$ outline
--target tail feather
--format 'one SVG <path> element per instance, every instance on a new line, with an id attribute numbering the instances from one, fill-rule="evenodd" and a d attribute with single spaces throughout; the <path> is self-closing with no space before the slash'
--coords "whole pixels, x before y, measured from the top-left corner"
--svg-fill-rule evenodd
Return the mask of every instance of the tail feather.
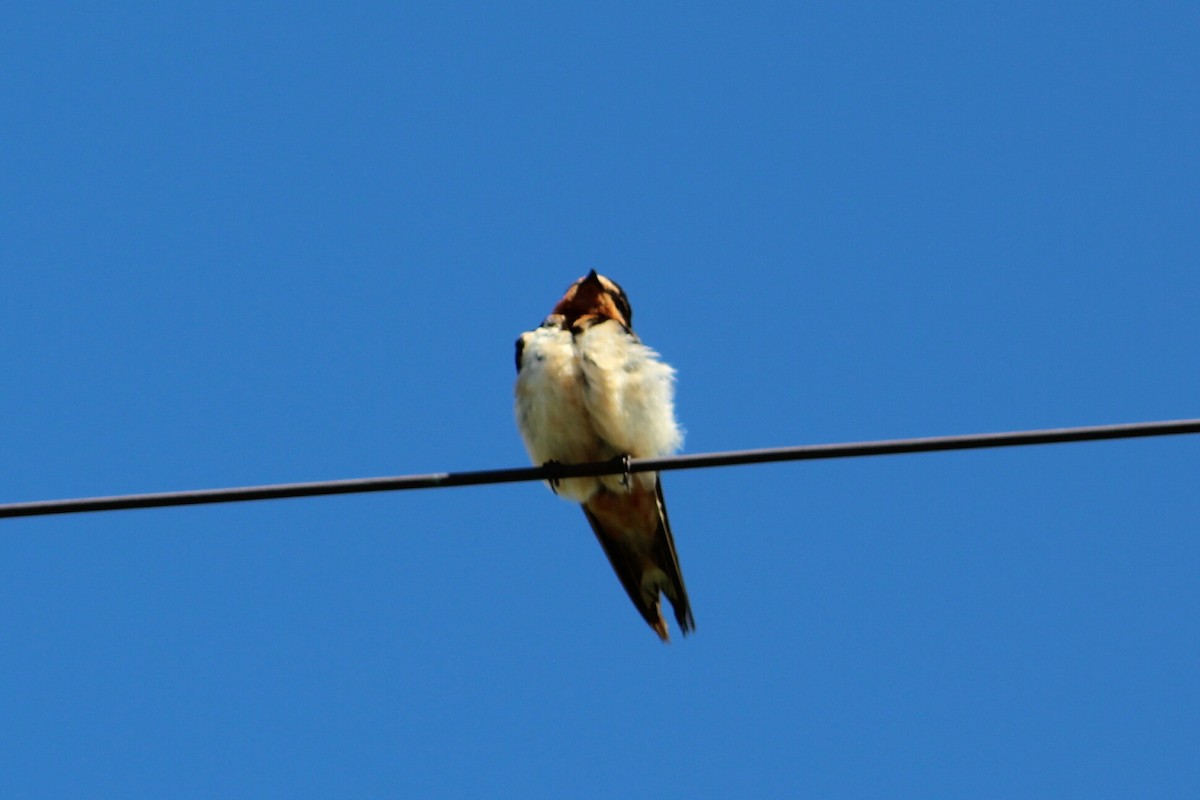
<path id="1" fill-rule="evenodd" d="M 669 641 L 668 629 L 661 612 L 660 593 L 666 595 L 672 606 L 677 624 L 684 635 L 695 629 L 694 621 L 678 560 L 659 480 L 656 475 L 654 496 L 645 490 L 622 493 L 603 491 L 583 505 L 584 512 L 613 569 L 634 606 L 642 617 L 664 642 Z"/>
<path id="2" fill-rule="evenodd" d="M 669 588 L 663 587 L 672 606 L 677 624 L 684 635 L 694 630 L 695 624 L 674 543 L 662 489 L 661 479 L 656 478 L 656 495 L 660 518 L 659 532 L 655 539 L 657 561 L 664 569 L 670 584 Z"/>

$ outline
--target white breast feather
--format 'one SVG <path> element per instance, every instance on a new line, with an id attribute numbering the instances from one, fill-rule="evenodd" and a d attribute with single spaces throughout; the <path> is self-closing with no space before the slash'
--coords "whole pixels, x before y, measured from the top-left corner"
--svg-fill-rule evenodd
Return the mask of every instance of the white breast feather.
<path id="1" fill-rule="evenodd" d="M 624 454 L 639 458 L 666 455 L 680 448 L 683 435 L 674 418 L 673 399 L 674 369 L 659 360 L 657 353 L 631 336 L 617 322 L 609 321 L 593 326 L 577 337 L 557 327 L 542 327 L 523 335 L 522 365 L 516 383 L 516 415 L 520 433 L 535 465 L 553 461 L 573 463 L 608 459 Z M 593 477 L 561 480 L 558 494 L 583 503 L 602 483 Z M 608 478 L 603 483 L 615 487 L 617 478 Z"/>
<path id="2" fill-rule="evenodd" d="M 619 453 L 641 458 L 668 455 L 681 447 L 683 435 L 675 420 L 673 403 L 674 369 L 660 360 L 657 353 L 629 334 L 615 320 L 592 326 L 577 339 L 583 373 L 586 377 L 584 400 L 596 431 Z"/>

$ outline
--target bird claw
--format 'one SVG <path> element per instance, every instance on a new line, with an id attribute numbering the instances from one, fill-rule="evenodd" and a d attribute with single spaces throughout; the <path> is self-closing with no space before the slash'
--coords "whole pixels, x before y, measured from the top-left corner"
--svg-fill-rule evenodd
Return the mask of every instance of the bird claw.
<path id="1" fill-rule="evenodd" d="M 631 484 L 631 473 L 630 469 L 631 463 L 631 458 L 627 453 L 612 459 L 613 462 L 621 467 L 620 482 L 622 488 L 628 490 Z"/>
<path id="2" fill-rule="evenodd" d="M 552 474 L 546 477 L 547 482 L 552 491 L 557 495 L 562 478 L 556 475 Z M 557 471 L 562 466 L 561 462 L 554 460 L 549 460 L 542 464 L 542 468 L 552 473 Z"/>

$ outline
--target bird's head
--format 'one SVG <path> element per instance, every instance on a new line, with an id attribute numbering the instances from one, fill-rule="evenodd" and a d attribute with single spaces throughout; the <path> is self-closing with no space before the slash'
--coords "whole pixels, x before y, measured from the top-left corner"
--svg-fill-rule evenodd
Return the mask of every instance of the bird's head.
<path id="1" fill-rule="evenodd" d="M 599 274 L 594 269 L 571 285 L 551 313 L 562 316 L 566 325 L 571 328 L 581 318 L 590 317 L 598 320 L 613 319 L 628 329 L 632 329 L 632 311 L 627 297 L 624 291 L 617 283 Z"/>

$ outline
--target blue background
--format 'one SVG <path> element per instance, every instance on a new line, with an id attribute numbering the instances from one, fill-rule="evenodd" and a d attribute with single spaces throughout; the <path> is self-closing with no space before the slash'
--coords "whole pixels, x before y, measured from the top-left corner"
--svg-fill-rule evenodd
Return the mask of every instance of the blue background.
<path id="1" fill-rule="evenodd" d="M 511 466 L 527 460 L 511 419 L 512 341 L 540 321 L 568 284 L 594 266 L 627 288 L 640 334 L 679 370 L 678 405 L 689 452 L 1200 416 L 1200 6 L 1194 3 L 482 4 L 28 4 L 2 12 L 0 48 L 0 502 Z M 6 797 L 1200 797 L 1200 439 L 1178 438 L 677 472 L 663 479 L 699 630 L 665 648 L 634 613 L 578 510 L 532 484 L 2 521 L 0 525 L 0 794 Z"/>

